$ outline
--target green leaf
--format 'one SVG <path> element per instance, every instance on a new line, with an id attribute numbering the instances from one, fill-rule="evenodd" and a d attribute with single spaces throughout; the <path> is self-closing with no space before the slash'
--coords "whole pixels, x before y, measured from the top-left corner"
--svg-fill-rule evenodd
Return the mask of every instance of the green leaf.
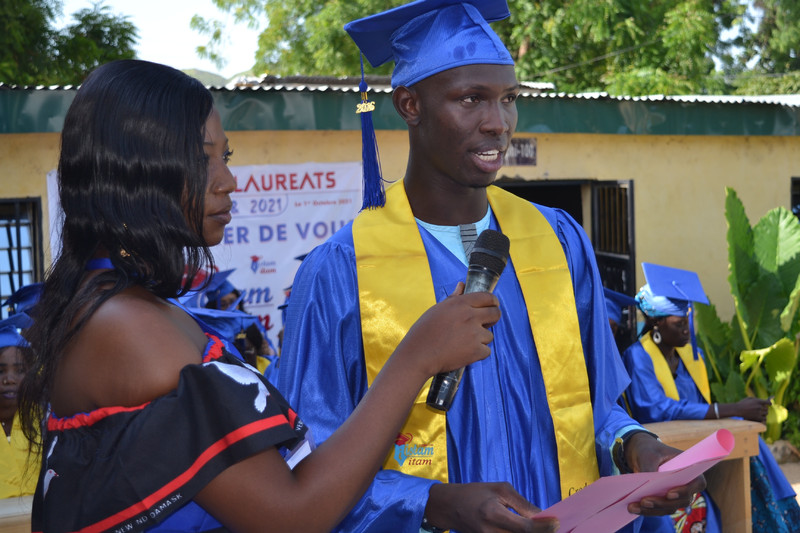
<path id="1" fill-rule="evenodd" d="M 741 374 L 735 372 L 730 374 L 727 380 L 723 383 L 715 382 L 711 384 L 712 399 L 717 402 L 724 403 L 734 403 L 746 396 L 745 389 L 745 384 Z"/>
<path id="2" fill-rule="evenodd" d="M 781 314 L 787 302 L 787 297 L 783 291 L 783 286 L 775 275 L 762 271 L 762 276 L 749 286 L 743 289 L 743 302 L 740 306 L 746 308 L 747 325 L 750 336 L 752 349 L 758 349 L 771 346 L 779 339 L 786 335 L 781 326 Z"/>
<path id="3" fill-rule="evenodd" d="M 757 365 L 760 361 L 762 355 L 767 349 L 762 350 L 746 350 L 741 352 L 740 357 L 741 362 L 740 367 L 741 371 L 744 372 L 749 370 Z"/>
<path id="4" fill-rule="evenodd" d="M 781 327 L 784 332 L 793 335 L 796 333 L 794 326 L 797 322 L 798 310 L 800 307 L 800 276 L 797 276 L 795 282 L 795 286 L 791 292 L 787 303 L 780 315 L 780 319 Z"/>
<path id="5" fill-rule="evenodd" d="M 731 340 L 731 333 L 730 326 L 719 319 L 716 307 L 712 304 L 707 305 L 699 303 L 694 305 L 694 320 L 698 331 L 698 335 L 702 334 L 711 343 L 717 347 L 723 347 L 729 345 Z"/>
<path id="6" fill-rule="evenodd" d="M 789 378 L 796 365 L 796 360 L 797 356 L 793 342 L 786 338 L 783 338 L 769 348 L 764 360 L 764 367 L 771 383 L 778 385 Z"/>
<path id="7" fill-rule="evenodd" d="M 742 373 L 751 375 L 750 383 L 756 390 L 757 396 L 764 397 L 775 394 L 780 388 L 783 382 L 789 379 L 796 364 L 796 355 L 794 343 L 788 339 L 784 337 L 772 345 L 763 349 L 742 351 L 740 355 L 740 368 Z"/>
<path id="8" fill-rule="evenodd" d="M 782 424 L 788 417 L 788 410 L 783 406 L 773 404 L 769 407 L 767 417 L 767 423 Z"/>
<path id="9" fill-rule="evenodd" d="M 800 253 L 800 222 L 789 210 L 779 207 L 771 210 L 761 218 L 753 229 L 754 249 L 755 256 L 760 266 L 770 272 L 777 272 L 779 266 L 788 263 Z M 798 263 L 792 262 L 793 266 Z"/>
<path id="10" fill-rule="evenodd" d="M 732 348 L 730 325 L 721 321 L 713 304 L 706 305 L 697 303 L 694 307 L 695 315 L 694 319 L 697 332 L 698 345 L 703 349 L 710 382 L 724 382 L 732 371 L 739 373 L 736 369 L 738 362 L 736 355 Z"/>
<path id="11" fill-rule="evenodd" d="M 728 187 L 726 191 L 726 218 L 728 225 L 727 235 L 729 258 L 729 281 L 736 311 L 741 323 L 749 326 L 750 320 L 745 298 L 743 292 L 758 280 L 758 266 L 754 259 L 754 251 L 753 232 L 742 203 L 733 189 Z M 746 339 L 753 333 L 743 331 Z"/>

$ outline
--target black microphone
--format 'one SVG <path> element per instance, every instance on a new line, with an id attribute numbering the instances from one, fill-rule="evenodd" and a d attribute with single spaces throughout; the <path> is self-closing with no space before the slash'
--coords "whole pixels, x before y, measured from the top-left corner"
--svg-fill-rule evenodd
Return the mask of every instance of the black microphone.
<path id="1" fill-rule="evenodd" d="M 509 239 L 498 231 L 487 229 L 478 236 L 473 249 L 470 255 L 468 271 L 465 283 L 464 293 L 483 292 L 492 292 L 507 262 L 509 250 Z M 436 374 L 433 379 L 426 402 L 428 406 L 441 411 L 447 411 L 451 406 L 464 371 L 464 367 L 445 373 Z"/>

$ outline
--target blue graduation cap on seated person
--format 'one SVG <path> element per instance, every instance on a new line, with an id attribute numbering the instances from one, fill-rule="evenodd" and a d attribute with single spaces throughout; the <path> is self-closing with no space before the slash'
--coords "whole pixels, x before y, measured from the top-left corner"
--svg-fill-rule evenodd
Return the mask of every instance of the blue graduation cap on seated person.
<path id="1" fill-rule="evenodd" d="M 699 278 L 695 272 L 656 264 L 643 262 L 642 267 L 645 278 L 653 294 L 674 300 L 686 302 L 697 302 L 705 304 L 709 303 Z"/>
<path id="2" fill-rule="evenodd" d="M 233 273 L 235 269 L 231 269 L 229 270 L 216 272 L 212 276 L 209 284 L 205 289 L 205 293 L 209 300 L 218 303 L 221 298 L 233 292 L 235 288 L 232 283 L 228 280 L 229 276 Z"/>
<path id="3" fill-rule="evenodd" d="M 8 308 L 9 316 L 30 310 L 38 301 L 42 291 L 43 283 L 31 283 L 22 287 L 12 294 L 2 305 Z"/>
<path id="4" fill-rule="evenodd" d="M 0 349 L 12 346 L 28 346 L 27 340 L 21 335 L 20 330 L 29 327 L 33 320 L 24 312 L 19 312 L 4 320 L 0 321 Z"/>
<path id="5" fill-rule="evenodd" d="M 203 307 L 207 301 L 211 301 L 218 302 L 220 298 L 234 291 L 235 287 L 227 279 L 235 269 L 229 269 L 231 270 L 215 272 L 211 274 L 211 278 L 208 285 L 203 290 L 192 290 L 178 300 L 187 307 L 196 308 Z M 206 299 L 201 298 L 204 294 Z M 236 306 L 241 298 L 236 302 Z"/>
<path id="6" fill-rule="evenodd" d="M 362 157 L 364 169 L 364 201 L 362 208 L 382 207 L 385 203 L 380 164 L 371 116 L 375 104 L 367 99 L 367 86 L 364 75 L 363 56 L 374 68 L 394 59 L 395 66 L 391 78 L 392 88 L 412 85 L 439 72 L 461 66 L 473 64 L 490 64 L 513 65 L 514 61 L 504 44 L 488 24 L 511 16 L 506 0 L 418 0 L 395 8 L 347 23 L 344 27 L 362 53 L 360 88 L 362 100 L 358 107 L 362 122 Z"/>
<path id="7" fill-rule="evenodd" d="M 192 308 L 188 310 L 197 318 L 205 323 L 223 339 L 233 343 L 244 338 L 244 332 L 250 325 L 255 324 L 264 335 L 264 325 L 260 322 L 259 317 L 239 310 L 221 310 L 206 308 Z"/>
<path id="8" fill-rule="evenodd" d="M 632 297 L 605 287 L 603 288 L 606 304 L 608 317 L 616 323 L 620 323 L 622 318 L 622 310 L 627 307 L 636 306 L 636 300 Z"/>
<path id="9" fill-rule="evenodd" d="M 694 313 L 692 307 L 693 302 L 708 304 L 709 301 L 702 287 L 699 277 L 695 272 L 666 266 L 643 262 L 642 267 L 647 283 L 640 291 L 636 298 L 640 308 L 645 315 L 655 317 L 672 315 L 689 317 L 692 347 L 695 360 L 698 357 L 693 319 Z"/>

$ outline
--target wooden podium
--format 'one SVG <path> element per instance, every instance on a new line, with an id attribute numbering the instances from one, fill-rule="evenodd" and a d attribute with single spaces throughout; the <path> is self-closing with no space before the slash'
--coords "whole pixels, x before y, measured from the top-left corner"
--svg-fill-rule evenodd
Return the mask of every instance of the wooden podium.
<path id="1" fill-rule="evenodd" d="M 664 443 L 679 449 L 685 450 L 719 429 L 728 429 L 735 437 L 735 447 L 729 456 L 706 472 L 707 489 L 720 510 L 723 532 L 728 533 L 752 533 L 751 501 L 750 494 L 750 467 L 749 458 L 759 454 L 758 435 L 766 429 L 763 424 L 751 421 L 731 419 L 719 420 L 682 420 L 645 424 L 645 428 L 659 436 Z"/>
<path id="2" fill-rule="evenodd" d="M 30 515 L 33 496 L 23 496 L 3 499 L 0 499 L 0 533 L 30 533 L 31 529 L 31 522 Z"/>

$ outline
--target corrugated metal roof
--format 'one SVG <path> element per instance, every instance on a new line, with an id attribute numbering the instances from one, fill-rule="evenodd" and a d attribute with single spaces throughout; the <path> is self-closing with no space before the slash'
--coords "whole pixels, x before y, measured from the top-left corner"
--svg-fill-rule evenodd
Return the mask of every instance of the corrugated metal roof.
<path id="1" fill-rule="evenodd" d="M 241 77 L 232 81 L 223 88 L 233 90 L 239 89 L 270 90 L 328 91 L 359 92 L 360 77 L 297 76 L 281 77 L 268 75 L 261 78 Z M 390 76 L 379 76 L 369 75 L 365 77 L 369 90 L 375 92 L 388 93 L 392 92 Z M 555 84 L 547 82 L 534 82 L 524 81 L 520 83 L 526 93 L 537 94 L 542 92 L 555 90 Z"/>
<path id="2" fill-rule="evenodd" d="M 524 93 L 523 96 L 536 97 L 617 101 L 668 102 L 701 103 L 728 104 L 768 104 L 795 107 L 800 107 L 800 95 L 759 95 L 755 96 L 733 95 L 655 95 L 633 96 L 613 96 L 603 92 L 570 93 L 558 92 L 536 94 L 532 93 Z"/>
<path id="3" fill-rule="evenodd" d="M 660 135 L 759 135 L 800 136 L 800 104 L 796 95 L 753 96 L 673 96 L 615 97 L 603 92 L 572 94 L 538 90 L 525 84 L 518 106 L 517 132 L 541 133 L 651 134 Z M 357 85 L 360 78 L 287 77 L 264 79 L 253 85 L 234 88 L 210 88 L 223 120 L 223 126 L 230 131 L 259 130 L 355 130 L 361 128 L 354 102 L 359 100 Z M 0 133 L 58 132 L 63 126 L 64 115 L 75 96 L 75 86 L 47 87 L 23 87 L 0 84 Z M 392 105 L 388 77 L 369 77 L 372 88 L 371 99 L 377 103 L 372 119 L 376 129 L 393 130 L 407 128 Z"/>
<path id="4" fill-rule="evenodd" d="M 742 96 L 744 95 L 655 95 L 633 96 L 613 96 L 605 92 L 566 93 L 554 91 L 555 87 L 553 83 L 522 81 L 520 96 L 539 98 L 616 101 L 669 102 L 727 104 L 761 104 L 800 107 L 800 94 Z M 216 91 L 266 92 L 275 91 L 319 92 L 357 92 L 361 77 L 297 76 L 282 77 L 269 75 L 260 78 L 250 77 L 241 77 L 233 80 L 225 86 L 208 86 Z M 392 93 L 390 76 L 365 76 L 370 92 L 377 93 Z M 78 86 L 71 85 L 57 86 L 27 86 L 11 85 L 0 82 L 0 90 L 75 90 Z"/>
<path id="5" fill-rule="evenodd" d="M 26 91 L 37 90 L 45 91 L 48 90 L 76 90 L 79 86 L 69 85 L 53 85 L 49 86 L 39 85 L 34 86 L 30 85 L 23 85 L 7 84 L 3 82 L 0 82 L 0 90 L 22 90 Z"/>

